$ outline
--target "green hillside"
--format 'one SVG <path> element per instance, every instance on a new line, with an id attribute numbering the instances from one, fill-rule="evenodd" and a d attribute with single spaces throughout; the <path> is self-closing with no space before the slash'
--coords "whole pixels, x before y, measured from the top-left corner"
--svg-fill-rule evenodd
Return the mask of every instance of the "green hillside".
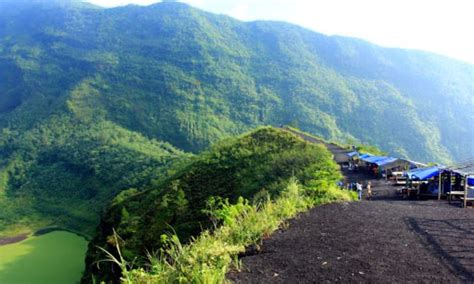
<path id="1" fill-rule="evenodd" d="M 121 193 L 114 201 L 103 217 L 96 236 L 89 245 L 88 256 L 86 260 L 88 271 L 84 280 L 92 273 L 102 280 L 120 276 L 110 271 L 117 271 L 117 267 L 111 268 L 111 263 L 100 263 L 100 270 L 94 263 L 107 258 L 98 246 L 114 253 L 113 228 L 120 237 L 122 256 L 137 266 L 145 266 L 148 252 L 157 252 L 162 245 L 163 240 L 160 236 L 168 232 L 175 233 L 183 241 L 189 240 L 191 236 L 196 236 L 204 229 L 212 227 L 212 220 L 206 210 L 218 205 L 219 200 L 228 199 L 230 204 L 235 204 L 240 196 L 249 199 L 255 204 L 266 200 L 269 195 L 272 199 L 278 196 L 292 177 L 298 179 L 304 187 L 310 185 L 314 188 L 327 188 L 334 184 L 341 178 L 338 165 L 332 161 L 332 154 L 323 146 L 308 143 L 288 132 L 272 128 L 262 128 L 237 138 L 224 140 L 186 163 L 175 169 L 176 173 L 166 179 L 139 192 L 135 188 Z M 317 191 L 306 193 L 317 195 Z M 215 202 L 208 203 L 213 197 Z"/>
<path id="2" fill-rule="evenodd" d="M 166 143 L 151 140 L 109 122 L 86 123 L 63 116 L 55 116 L 34 128 L 20 134 L 16 132 L 5 132 L 0 139 L 0 148 L 4 157 L 9 157 L 3 166 L 3 174 L 0 180 L 0 205 L 2 209 L 0 213 L 0 231 L 5 230 L 14 232 L 47 225 L 58 225 L 90 235 L 98 222 L 98 218 L 103 207 L 120 191 L 127 188 L 143 186 L 165 174 L 165 170 L 173 161 L 189 156 Z"/>
<path id="3" fill-rule="evenodd" d="M 340 37 L 328 37 L 288 24 L 276 22 L 240 22 L 228 17 L 209 14 L 180 3 L 161 3 L 146 7 L 132 6 L 110 9 L 71 5 L 52 8 L 47 4 L 9 11 L 2 10 L 1 47 L 2 69 L 11 74 L 2 85 L 2 90 L 8 94 L 0 109 L 9 110 L 2 118 L 2 123 L 21 111 L 31 99 L 49 99 L 49 104 L 69 94 L 85 81 L 96 84 L 97 96 L 81 97 L 83 106 L 99 117 L 113 121 L 122 126 L 171 143 L 185 150 L 199 151 L 228 132 L 234 134 L 258 124 L 293 123 L 308 131 L 333 139 L 345 139 L 349 136 L 374 143 L 387 150 L 394 149 L 418 159 L 460 158 L 469 139 L 466 123 L 471 117 L 474 71 L 473 66 L 424 52 L 381 48 L 359 40 Z M 459 143 L 447 143 L 455 138 Z M 30 21 L 21 21 L 26 16 Z"/>
<path id="4" fill-rule="evenodd" d="M 160 3 L 146 7 L 134 6 L 106 9 L 75 1 L 6 1 L 0 2 L 0 207 L 0 231 L 12 232 L 49 224 L 57 224 L 90 233 L 98 219 L 98 214 L 111 198 L 125 188 L 139 188 L 166 175 L 166 169 L 176 160 L 188 155 L 182 152 L 199 152 L 220 139 L 242 133 L 257 126 L 287 124 L 334 141 L 371 143 L 389 153 L 423 161 L 451 161 L 474 155 L 472 144 L 474 66 L 425 52 L 382 48 L 356 39 L 326 36 L 289 24 L 277 22 L 241 22 L 225 16 L 210 14 L 180 3 Z"/>

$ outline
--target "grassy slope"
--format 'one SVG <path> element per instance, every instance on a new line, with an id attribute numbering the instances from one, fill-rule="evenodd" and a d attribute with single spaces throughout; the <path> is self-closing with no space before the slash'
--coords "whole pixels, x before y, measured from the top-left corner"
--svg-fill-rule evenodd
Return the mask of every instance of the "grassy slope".
<path id="1" fill-rule="evenodd" d="M 212 221 L 205 209 L 209 207 L 209 200 L 213 197 L 228 199 L 230 203 L 235 203 L 241 196 L 256 204 L 266 200 L 267 196 L 274 198 L 280 196 L 286 185 L 292 177 L 297 178 L 304 188 L 310 188 L 309 192 L 317 197 L 319 189 L 330 188 L 341 177 L 336 164 L 332 161 L 331 154 L 321 145 L 310 144 L 287 132 L 272 128 L 262 128 L 238 138 L 224 141 L 198 156 L 189 163 L 177 169 L 176 174 L 147 190 L 138 193 L 131 191 L 118 196 L 104 216 L 96 236 L 90 244 L 87 262 L 90 273 L 96 274 L 100 277 L 111 277 L 110 266 L 103 264 L 100 271 L 92 263 L 106 256 L 95 246 L 100 245 L 110 251 L 114 250 L 113 231 L 114 228 L 123 241 L 122 250 L 123 256 L 129 260 L 136 258 L 135 265 L 144 265 L 146 261 L 146 253 L 155 251 L 164 245 L 160 235 L 170 231 L 171 226 L 182 241 L 187 242 L 191 237 L 199 234 L 203 229 L 212 227 Z"/>
<path id="2" fill-rule="evenodd" d="M 141 268 L 130 270 L 125 259 L 111 259 L 121 266 L 123 272 L 122 283 L 174 283 L 178 282 L 197 283 L 225 283 L 226 274 L 231 268 L 240 269 L 240 264 L 238 260 L 238 255 L 245 252 L 246 247 L 253 245 L 258 248 L 263 238 L 268 237 L 288 219 L 317 205 L 331 202 L 355 200 L 355 195 L 350 192 L 340 190 L 333 186 L 327 186 L 323 188 L 317 188 L 310 186 L 302 186 L 292 179 L 284 188 L 281 195 L 275 200 L 269 200 L 257 205 L 251 205 L 241 198 L 234 206 L 227 203 L 211 212 L 223 221 L 223 225 L 212 231 L 204 231 L 190 243 L 183 246 L 175 234 L 163 237 L 166 241 L 165 249 L 156 256 L 150 256 L 151 268 Z M 321 181 L 322 177 L 316 180 Z"/>

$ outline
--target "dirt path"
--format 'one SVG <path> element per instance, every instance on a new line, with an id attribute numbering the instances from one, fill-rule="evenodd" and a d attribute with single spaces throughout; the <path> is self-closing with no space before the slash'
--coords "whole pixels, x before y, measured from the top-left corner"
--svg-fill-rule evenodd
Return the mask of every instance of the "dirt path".
<path id="1" fill-rule="evenodd" d="M 261 251 L 241 258 L 243 266 L 242 271 L 229 273 L 228 278 L 238 283 L 276 283 L 363 282 L 383 283 L 390 282 L 461 282 L 474 283 L 474 210 L 459 208 L 444 201 L 428 200 L 424 201 L 404 200 L 395 196 L 396 189 L 385 181 L 373 180 L 374 201 L 331 204 L 317 207 L 289 222 L 289 228 L 278 231 L 262 243 Z M 369 180 L 364 174 L 345 173 L 349 180 Z"/>
<path id="2" fill-rule="evenodd" d="M 28 238 L 28 234 L 24 233 L 26 234 L 20 234 L 16 236 L 10 237 L 4 237 L 0 238 L 0 246 L 4 245 L 11 244 L 22 241 Z"/>

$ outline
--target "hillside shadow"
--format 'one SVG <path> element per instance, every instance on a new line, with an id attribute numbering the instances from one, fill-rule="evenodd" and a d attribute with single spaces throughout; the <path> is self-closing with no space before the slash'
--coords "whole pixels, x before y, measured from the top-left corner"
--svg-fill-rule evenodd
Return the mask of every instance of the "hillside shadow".
<path id="1" fill-rule="evenodd" d="M 405 219 L 406 225 L 418 235 L 426 249 L 432 254 L 438 258 L 440 262 L 450 269 L 454 273 L 458 275 L 463 281 L 470 282 L 474 281 L 474 219 L 450 219 L 438 220 L 409 217 Z"/>

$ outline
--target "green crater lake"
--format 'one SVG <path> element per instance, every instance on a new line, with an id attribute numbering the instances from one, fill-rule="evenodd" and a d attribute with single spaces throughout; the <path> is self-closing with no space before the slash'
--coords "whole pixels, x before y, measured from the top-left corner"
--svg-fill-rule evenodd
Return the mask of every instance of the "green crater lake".
<path id="1" fill-rule="evenodd" d="M 84 260 L 88 242 L 82 237 L 72 233 L 63 231 L 55 231 L 39 236 L 34 236 L 17 243 L 0 246 L 0 283 L 19 284 L 39 283 L 58 284 L 78 283 L 84 270 Z"/>

